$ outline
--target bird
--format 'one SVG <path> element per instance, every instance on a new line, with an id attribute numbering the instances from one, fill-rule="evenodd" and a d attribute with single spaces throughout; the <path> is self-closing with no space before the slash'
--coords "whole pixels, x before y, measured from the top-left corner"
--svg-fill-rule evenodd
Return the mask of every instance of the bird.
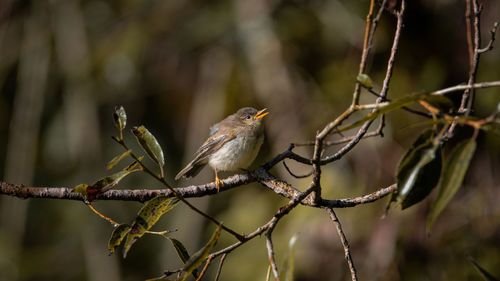
<path id="1" fill-rule="evenodd" d="M 264 134 L 263 117 L 269 114 L 266 108 L 260 110 L 250 107 L 244 107 L 211 127 L 209 135 L 207 139 L 196 152 L 193 160 L 175 176 L 175 181 L 184 178 L 188 178 L 196 176 L 207 164 L 215 171 L 215 180 L 218 193 L 223 182 L 218 178 L 218 172 L 223 171 L 233 171 L 239 169 L 245 169 L 254 161 L 259 151 L 264 139 Z"/>

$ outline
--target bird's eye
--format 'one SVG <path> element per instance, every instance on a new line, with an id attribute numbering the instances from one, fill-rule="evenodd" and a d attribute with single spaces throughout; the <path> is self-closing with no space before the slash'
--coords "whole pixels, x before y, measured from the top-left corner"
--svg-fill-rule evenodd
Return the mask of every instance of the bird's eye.
<path id="1" fill-rule="evenodd" d="M 244 119 L 248 120 L 252 117 L 250 115 L 246 115 L 244 118 Z"/>

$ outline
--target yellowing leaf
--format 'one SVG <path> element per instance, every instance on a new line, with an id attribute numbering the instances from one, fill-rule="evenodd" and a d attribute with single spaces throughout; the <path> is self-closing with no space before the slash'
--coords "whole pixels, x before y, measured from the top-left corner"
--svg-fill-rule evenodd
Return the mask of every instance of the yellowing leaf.
<path id="1" fill-rule="evenodd" d="M 451 153 L 447 162 L 440 185 L 439 195 L 432 206 L 427 222 L 427 232 L 430 233 L 432 226 L 439 215 L 446 206 L 462 184 L 465 175 L 476 148 L 476 143 L 474 139 L 470 139 L 462 142 L 455 147 Z"/>
<path id="2" fill-rule="evenodd" d="M 125 171 L 134 171 L 134 170 L 139 163 L 141 160 L 142 162 L 143 156 L 138 157 L 138 160 L 135 161 L 131 164 L 122 170 Z M 142 170 L 142 167 L 139 167 L 138 170 Z"/>
<path id="3" fill-rule="evenodd" d="M 87 190 L 89 186 L 88 184 L 81 184 L 74 187 L 73 191 L 79 193 L 86 195 L 87 194 Z"/>
<path id="4" fill-rule="evenodd" d="M 160 217 L 173 208 L 178 204 L 179 200 L 175 198 L 163 196 L 159 196 L 154 198 L 149 201 L 142 207 L 137 216 L 127 236 L 126 243 L 125 241 L 123 252 L 125 258 L 132 245 L 150 229 L 160 218 Z"/>
<path id="5" fill-rule="evenodd" d="M 114 230 L 108 243 L 108 248 L 110 251 L 110 253 L 114 253 L 116 249 L 121 243 L 125 236 L 127 235 L 131 228 L 130 225 L 124 224 L 122 224 L 117 227 Z"/>
<path id="6" fill-rule="evenodd" d="M 125 177 L 134 172 L 139 171 L 137 170 L 133 170 L 127 171 L 129 170 L 125 171 L 120 171 L 113 174 L 97 181 L 93 184 L 87 189 L 87 193 L 99 193 L 104 192 L 115 186 L 120 181 Z"/>
<path id="7" fill-rule="evenodd" d="M 133 150 L 128 150 L 122 154 L 115 157 L 110 161 L 109 161 L 107 165 L 107 169 L 110 170 L 124 158 L 130 155 L 132 151 Z"/>

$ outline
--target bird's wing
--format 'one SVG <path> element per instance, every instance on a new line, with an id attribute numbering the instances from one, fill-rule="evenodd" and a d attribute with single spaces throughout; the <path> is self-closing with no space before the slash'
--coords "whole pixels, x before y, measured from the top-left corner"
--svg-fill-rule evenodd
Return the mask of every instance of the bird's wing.
<path id="1" fill-rule="evenodd" d="M 219 136 L 207 139 L 204 144 L 200 147 L 196 153 L 196 156 L 193 162 L 200 162 L 205 160 L 209 156 L 213 153 L 220 149 L 224 144 L 235 138 L 235 136 L 231 136 L 227 134 L 221 134 Z"/>
<path id="2" fill-rule="evenodd" d="M 182 177 L 187 178 L 192 177 L 199 173 L 199 172 L 207 162 L 207 158 L 213 153 L 222 147 L 226 143 L 231 140 L 235 138 L 235 136 L 230 136 L 227 134 L 220 134 L 219 136 L 213 137 L 209 137 L 202 145 L 195 154 L 195 158 L 182 170 L 176 175 L 175 179 L 177 180 Z"/>

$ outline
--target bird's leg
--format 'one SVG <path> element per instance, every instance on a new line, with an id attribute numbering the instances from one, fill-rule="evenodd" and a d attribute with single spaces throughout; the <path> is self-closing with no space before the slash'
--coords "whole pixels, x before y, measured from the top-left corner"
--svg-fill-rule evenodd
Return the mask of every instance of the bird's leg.
<path id="1" fill-rule="evenodd" d="M 215 177 L 216 177 L 215 179 L 217 191 L 218 193 L 220 190 L 220 186 L 224 185 L 223 184 L 222 180 L 220 180 L 218 176 L 217 170 L 215 167 L 214 171 L 215 169 Z"/>

